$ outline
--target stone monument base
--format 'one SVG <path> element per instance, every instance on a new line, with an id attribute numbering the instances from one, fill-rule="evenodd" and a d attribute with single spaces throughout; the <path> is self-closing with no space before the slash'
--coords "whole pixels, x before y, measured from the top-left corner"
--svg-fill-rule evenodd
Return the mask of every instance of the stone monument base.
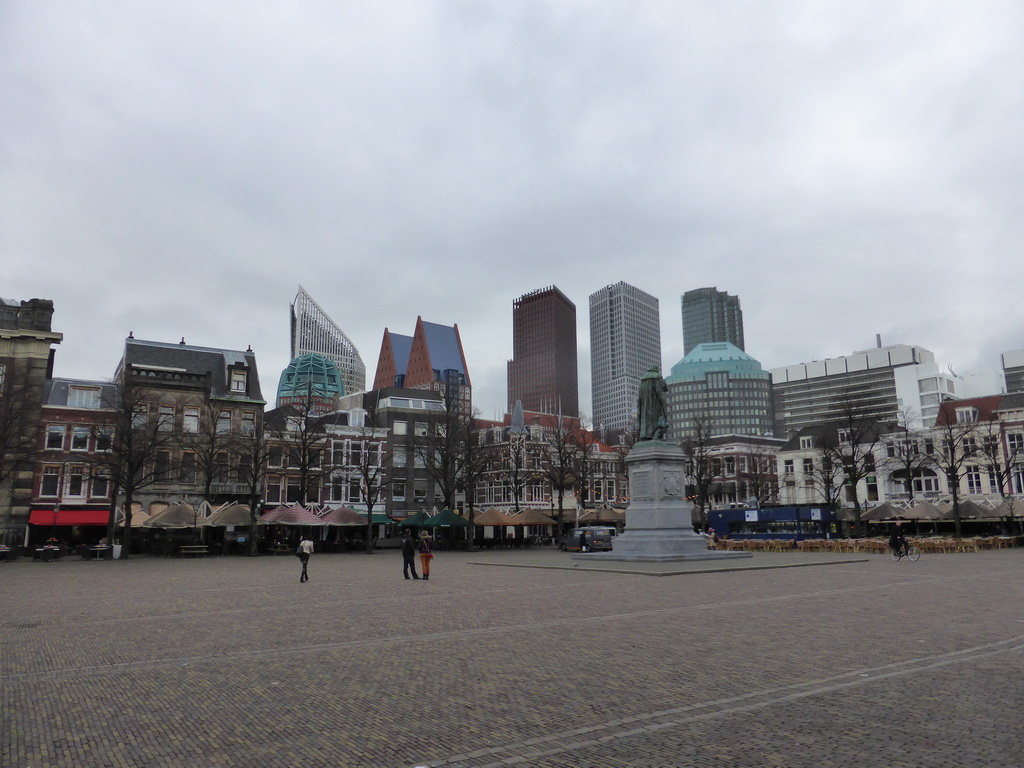
<path id="1" fill-rule="evenodd" d="M 681 448 L 674 444 L 652 440 L 637 443 L 626 459 L 629 471 L 631 502 L 626 511 L 626 531 L 613 539 L 613 551 L 574 555 L 592 561 L 641 561 L 656 562 L 737 559 L 752 557 L 750 552 L 726 552 L 707 549 L 707 539 L 694 532 L 692 522 L 692 505 L 683 498 L 685 457 Z"/>

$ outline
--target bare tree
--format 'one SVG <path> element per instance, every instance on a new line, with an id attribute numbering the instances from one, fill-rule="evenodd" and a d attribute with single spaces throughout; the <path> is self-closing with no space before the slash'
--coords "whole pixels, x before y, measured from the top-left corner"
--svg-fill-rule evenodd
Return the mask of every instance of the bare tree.
<path id="1" fill-rule="evenodd" d="M 471 549 L 475 540 L 475 511 L 476 493 L 480 480 L 486 475 L 489 463 L 489 452 L 483 444 L 481 432 L 474 427 L 474 415 L 461 414 L 458 422 L 459 446 L 459 489 L 463 492 L 466 502 L 469 525 L 469 545 Z"/>
<path id="2" fill-rule="evenodd" d="M 1015 518 L 1014 511 L 1013 478 L 1021 469 L 1022 450 L 1024 452 L 1024 436 L 1019 433 L 1007 434 L 1004 423 L 994 418 L 980 423 L 978 429 L 981 442 L 976 456 L 979 465 L 990 474 L 998 488 L 1001 500 L 1008 506 L 1011 525 Z M 1024 536 L 1024 521 L 1018 521 L 1020 534 Z"/>
<path id="3" fill-rule="evenodd" d="M 745 467 L 737 472 L 738 479 L 745 483 L 748 496 L 757 499 L 758 505 L 769 502 L 778 496 L 778 477 L 775 467 L 775 458 L 774 451 L 766 446 L 757 443 L 752 440 L 745 445 L 743 454 L 739 457 Z"/>
<path id="4" fill-rule="evenodd" d="M 962 520 L 960 508 L 960 488 L 963 480 L 978 460 L 978 424 L 972 420 L 962 421 L 941 417 L 934 430 L 939 443 L 936 451 L 929 456 L 934 467 L 945 476 L 951 497 L 956 538 L 962 538 Z"/>
<path id="5" fill-rule="evenodd" d="M 517 515 L 521 510 L 520 505 L 524 489 L 534 475 L 534 471 L 528 466 L 530 455 L 527 448 L 528 432 L 524 429 L 520 431 L 510 430 L 508 436 L 508 447 L 503 463 L 503 479 L 506 486 L 510 491 L 513 501 L 514 511 Z"/>
<path id="6" fill-rule="evenodd" d="M 860 482 L 876 473 L 875 457 L 880 448 L 883 429 L 874 411 L 862 405 L 850 395 L 843 395 L 836 406 L 840 417 L 834 423 L 835 433 L 829 432 L 823 439 L 823 448 L 831 458 L 832 463 L 840 468 L 846 488 L 847 500 L 853 504 L 855 535 L 860 536 L 864 534 L 864 524 L 861 518 L 862 510 L 858 487 Z"/>
<path id="7" fill-rule="evenodd" d="M 373 523 L 373 510 L 380 502 L 382 504 L 393 474 L 389 440 L 373 426 L 376 422 L 374 411 L 368 411 L 361 426 L 357 428 L 357 436 L 352 439 L 353 445 L 358 444 L 360 449 L 349 459 L 349 466 L 359 481 L 362 496 L 367 512 L 367 523 L 365 531 L 365 553 L 372 554 L 374 550 Z"/>
<path id="8" fill-rule="evenodd" d="M 571 440 L 573 444 L 574 454 L 573 461 L 580 506 L 585 508 L 589 500 L 589 492 L 595 475 L 594 454 L 597 447 L 598 439 L 592 429 L 592 425 L 581 415 L 577 428 L 571 431 Z"/>
<path id="9" fill-rule="evenodd" d="M 463 437 L 460 423 L 466 418 L 462 405 L 462 387 L 453 381 L 443 388 L 443 411 L 426 423 L 427 435 L 417 436 L 413 444 L 413 449 L 441 496 L 444 507 L 451 510 L 454 506 L 454 499 L 460 487 L 460 468 Z"/>
<path id="10" fill-rule="evenodd" d="M 699 416 L 694 419 L 692 426 L 682 440 L 681 445 L 686 461 L 686 471 L 690 481 L 687 495 L 694 499 L 699 526 L 703 529 L 707 526 L 709 500 L 717 475 L 712 457 L 712 428 Z"/>
<path id="11" fill-rule="evenodd" d="M 836 462 L 832 449 L 826 445 L 819 447 L 813 463 L 812 477 L 816 493 L 829 508 L 837 511 L 842 505 L 841 498 L 844 478 L 842 465 Z"/>
<path id="12" fill-rule="evenodd" d="M 559 415 L 547 437 L 544 461 L 545 473 L 548 481 L 557 498 L 557 504 L 555 512 L 556 530 L 560 536 L 563 530 L 563 519 L 564 515 L 563 504 L 566 491 L 571 491 L 578 479 L 575 459 L 576 451 L 576 441 L 573 435 L 574 427 L 574 419 Z"/>
<path id="13" fill-rule="evenodd" d="M 297 501 L 304 506 L 319 501 L 321 483 L 324 472 L 323 464 L 329 437 L 326 418 L 315 412 L 315 404 L 310 393 L 303 401 L 286 405 L 269 412 L 266 417 L 266 424 L 271 432 L 271 453 L 282 452 L 283 465 L 295 470 L 298 489 Z"/>
<path id="14" fill-rule="evenodd" d="M 898 429 L 890 435 L 892 439 L 887 443 L 884 464 L 890 476 L 902 483 L 907 493 L 909 502 L 913 504 L 915 491 L 913 479 L 929 468 L 931 460 L 921 445 L 920 435 L 911 429 L 911 424 L 915 421 L 916 413 L 911 409 L 903 409 L 898 415 Z"/>
<path id="15" fill-rule="evenodd" d="M 234 454 L 237 460 L 237 481 L 247 487 L 250 513 L 250 534 L 248 542 L 247 555 L 257 555 L 259 537 L 258 518 L 270 454 L 270 442 L 265 431 L 262 415 L 260 413 L 248 433 L 244 431 L 233 440 Z"/>
<path id="16" fill-rule="evenodd" d="M 123 380 L 112 389 L 106 405 L 112 413 L 112 425 L 97 428 L 97 440 L 102 439 L 107 450 L 94 454 L 95 469 L 109 477 L 113 487 L 108 525 L 108 539 L 113 542 L 118 496 L 123 497 L 124 519 L 121 559 L 129 559 L 134 498 L 138 491 L 155 483 L 164 481 L 169 468 L 157 459 L 172 447 L 176 437 L 173 431 L 173 417 L 157 411 L 151 413 L 150 404 L 153 394 L 126 373 Z"/>
<path id="17" fill-rule="evenodd" d="M 190 414 L 187 408 L 180 439 L 182 454 L 179 477 L 185 482 L 192 483 L 197 481 L 202 487 L 202 497 L 208 503 L 212 503 L 213 497 L 212 488 L 215 483 L 227 482 L 229 476 L 228 455 L 238 450 L 234 436 L 231 432 L 231 420 L 224 421 L 221 417 L 222 408 L 215 403 L 205 403 L 200 406 L 194 406 L 194 413 Z"/>

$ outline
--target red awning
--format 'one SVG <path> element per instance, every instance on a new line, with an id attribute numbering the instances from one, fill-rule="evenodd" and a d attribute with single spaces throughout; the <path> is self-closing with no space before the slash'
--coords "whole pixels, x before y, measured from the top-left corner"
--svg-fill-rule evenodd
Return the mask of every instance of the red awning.
<path id="1" fill-rule="evenodd" d="M 43 509 L 33 509 L 30 514 L 29 523 L 34 525 L 45 526 L 106 526 L 109 519 L 109 510 L 83 509 L 62 509 L 56 512 L 56 518 L 53 510 Z"/>

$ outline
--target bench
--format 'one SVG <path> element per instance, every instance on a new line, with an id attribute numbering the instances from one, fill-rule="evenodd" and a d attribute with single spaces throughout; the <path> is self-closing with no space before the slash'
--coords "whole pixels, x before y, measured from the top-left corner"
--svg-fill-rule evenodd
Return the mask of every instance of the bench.
<path id="1" fill-rule="evenodd" d="M 203 545 L 181 545 L 178 551 L 179 556 L 205 556 L 208 552 L 207 546 Z"/>

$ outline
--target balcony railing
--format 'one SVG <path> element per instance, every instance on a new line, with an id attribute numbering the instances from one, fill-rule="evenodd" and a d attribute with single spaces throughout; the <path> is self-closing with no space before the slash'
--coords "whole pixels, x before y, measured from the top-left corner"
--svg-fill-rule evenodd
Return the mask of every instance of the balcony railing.
<path id="1" fill-rule="evenodd" d="M 248 494 L 250 490 L 249 485 L 244 483 L 230 482 L 226 483 L 215 483 L 211 484 L 211 493 L 216 494 L 241 495 Z"/>

